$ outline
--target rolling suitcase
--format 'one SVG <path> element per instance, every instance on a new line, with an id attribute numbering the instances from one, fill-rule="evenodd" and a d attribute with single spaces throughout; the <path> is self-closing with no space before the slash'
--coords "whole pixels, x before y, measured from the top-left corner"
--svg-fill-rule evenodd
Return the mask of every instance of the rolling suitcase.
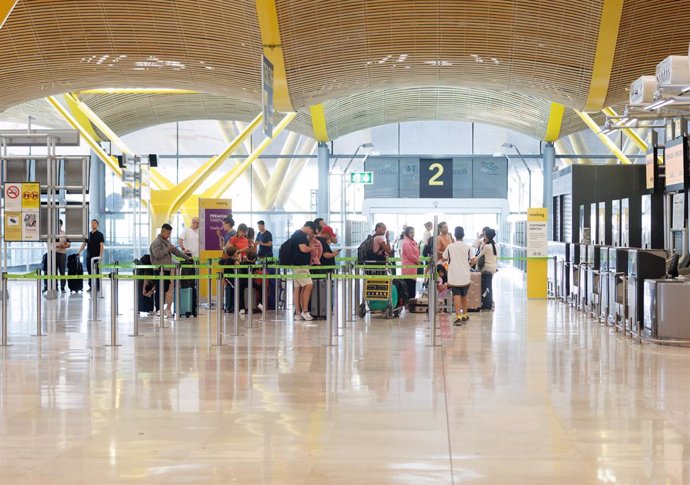
<path id="1" fill-rule="evenodd" d="M 67 274 L 71 276 L 74 275 L 84 275 L 82 264 L 77 254 L 70 254 L 67 258 Z M 78 292 L 83 291 L 83 280 L 79 279 L 69 279 L 67 282 L 70 292 Z"/>
<path id="2" fill-rule="evenodd" d="M 413 298 L 409 300 L 408 306 L 408 310 L 412 313 L 427 313 L 429 306 L 429 301 L 427 297 L 422 297 L 418 298 Z"/>
<path id="3" fill-rule="evenodd" d="M 179 316 L 193 317 L 197 317 L 197 292 L 195 287 L 181 287 L 179 291 L 179 308 L 177 312 Z"/>
<path id="4" fill-rule="evenodd" d="M 144 293 L 144 286 L 146 282 L 145 280 L 136 280 L 138 300 L 138 312 L 145 312 L 149 313 L 154 311 L 154 300 L 153 296 L 146 296 Z M 150 265 L 151 263 L 149 255 L 145 255 L 139 260 L 134 261 L 136 265 Z M 132 272 L 136 275 L 148 275 L 152 274 L 152 270 L 142 269 L 136 269 Z"/>
<path id="5" fill-rule="evenodd" d="M 471 283 L 468 291 L 467 300 L 467 305 L 468 311 L 479 311 L 482 305 L 481 290 L 481 272 L 471 272 Z"/>
<path id="6" fill-rule="evenodd" d="M 314 285 L 310 300 L 310 313 L 314 319 L 326 319 L 327 315 L 327 307 L 326 303 L 327 297 L 327 281 L 324 279 L 314 279 Z M 333 304 L 333 297 L 331 301 Z"/>

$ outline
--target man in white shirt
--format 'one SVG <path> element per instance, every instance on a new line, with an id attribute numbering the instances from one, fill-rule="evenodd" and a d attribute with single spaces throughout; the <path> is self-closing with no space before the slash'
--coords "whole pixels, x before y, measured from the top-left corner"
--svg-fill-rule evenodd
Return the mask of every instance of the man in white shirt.
<path id="1" fill-rule="evenodd" d="M 424 226 L 425 230 L 423 233 L 421 244 L 422 250 L 432 235 L 433 223 L 428 221 L 424 223 Z"/>
<path id="2" fill-rule="evenodd" d="M 183 251 L 188 252 L 195 258 L 199 258 L 199 237 L 198 233 L 199 229 L 199 217 L 193 217 L 191 223 L 191 227 L 187 227 L 180 235 L 178 238 L 178 245 Z"/>
<path id="3" fill-rule="evenodd" d="M 471 281 L 470 272 L 470 266 L 474 264 L 473 251 L 472 247 L 463 241 L 464 237 L 464 228 L 459 226 L 455 228 L 455 237 L 456 241 L 449 245 L 443 252 L 442 259 L 448 262 L 448 284 L 452 292 L 456 316 L 454 326 L 460 326 L 469 319 L 467 312 L 467 295 Z"/>
<path id="4" fill-rule="evenodd" d="M 71 247 L 70 241 L 65 237 L 65 233 L 63 229 L 63 221 L 59 219 L 59 228 L 58 232 L 59 236 L 53 245 L 56 255 L 56 269 L 58 274 L 65 275 L 66 271 L 66 255 L 67 249 Z M 61 290 L 64 294 L 66 291 L 66 280 L 61 278 L 60 283 Z M 47 280 L 44 280 L 43 287 L 43 292 L 47 291 Z"/>

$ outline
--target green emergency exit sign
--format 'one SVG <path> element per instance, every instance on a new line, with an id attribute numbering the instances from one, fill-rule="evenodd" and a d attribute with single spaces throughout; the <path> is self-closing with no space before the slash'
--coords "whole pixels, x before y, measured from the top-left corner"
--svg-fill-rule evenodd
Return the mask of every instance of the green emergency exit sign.
<path id="1" fill-rule="evenodd" d="M 373 172 L 353 172 L 349 175 L 351 175 L 351 184 L 373 184 Z"/>

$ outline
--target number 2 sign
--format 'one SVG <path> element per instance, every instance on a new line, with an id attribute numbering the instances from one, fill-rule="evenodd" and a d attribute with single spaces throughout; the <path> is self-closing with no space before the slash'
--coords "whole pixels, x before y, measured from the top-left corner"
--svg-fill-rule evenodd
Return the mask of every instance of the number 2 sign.
<path id="1" fill-rule="evenodd" d="M 420 198 L 453 198 L 453 163 L 452 159 L 420 159 Z"/>

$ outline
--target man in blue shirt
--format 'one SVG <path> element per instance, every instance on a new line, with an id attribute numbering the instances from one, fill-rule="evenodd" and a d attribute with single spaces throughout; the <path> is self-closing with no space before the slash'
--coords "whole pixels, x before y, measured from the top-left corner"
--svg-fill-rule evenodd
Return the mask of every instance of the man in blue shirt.
<path id="1" fill-rule="evenodd" d="M 272 242 L 272 234 L 266 229 L 264 220 L 257 221 L 257 226 L 259 231 L 255 238 L 256 246 L 259 259 L 260 258 L 273 257 Z"/>

